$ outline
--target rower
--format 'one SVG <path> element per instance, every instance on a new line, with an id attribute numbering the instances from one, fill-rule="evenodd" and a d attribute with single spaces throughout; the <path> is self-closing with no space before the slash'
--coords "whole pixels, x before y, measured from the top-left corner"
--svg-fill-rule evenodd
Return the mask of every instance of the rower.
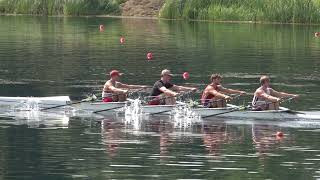
<path id="1" fill-rule="evenodd" d="M 254 110 L 278 110 L 279 108 L 280 97 L 281 98 L 291 97 L 296 98 L 300 96 L 296 94 L 291 94 L 282 92 L 278 92 L 271 88 L 270 87 L 270 78 L 267 76 L 262 76 L 260 79 L 260 84 L 261 86 L 255 91 L 254 96 L 252 101 L 252 105 Z"/>
<path id="2" fill-rule="evenodd" d="M 110 75 L 110 79 L 105 83 L 103 88 L 102 95 L 103 102 L 121 102 L 126 101 L 128 92 L 129 88 L 130 89 L 147 88 L 149 86 L 137 85 L 130 85 L 119 82 L 120 77 L 122 74 L 117 70 L 113 70 L 108 74 Z"/>
<path id="3" fill-rule="evenodd" d="M 177 102 L 175 97 L 180 93 L 177 92 L 186 91 L 194 91 L 194 92 L 198 89 L 191 87 L 179 86 L 171 83 L 171 80 L 173 76 L 173 74 L 171 74 L 170 70 L 166 69 L 163 69 L 161 73 L 161 79 L 155 82 L 155 83 L 152 89 L 151 95 L 152 99 L 149 103 L 149 105 L 173 105 Z"/>
<path id="4" fill-rule="evenodd" d="M 232 89 L 226 88 L 221 85 L 222 76 L 218 74 L 212 74 L 210 78 L 211 83 L 204 89 L 201 99 L 201 102 L 204 107 L 213 108 L 227 107 L 226 106 L 228 100 L 229 102 L 232 98 L 232 97 L 225 94 L 236 94 L 245 95 L 246 93 L 245 91 L 241 91 Z"/>

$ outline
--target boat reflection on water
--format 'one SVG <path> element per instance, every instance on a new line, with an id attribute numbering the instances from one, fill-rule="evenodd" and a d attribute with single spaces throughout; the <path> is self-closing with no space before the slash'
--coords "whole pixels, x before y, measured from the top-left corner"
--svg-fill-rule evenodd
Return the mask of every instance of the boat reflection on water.
<path id="1" fill-rule="evenodd" d="M 160 135 L 159 142 L 160 142 L 159 146 L 160 144 L 159 152 L 160 156 L 160 160 L 162 160 L 162 161 L 167 159 L 169 152 L 169 147 L 174 143 L 174 139 L 169 135 L 174 132 L 173 124 L 171 123 L 160 122 L 158 125 L 158 131 Z"/>
<path id="2" fill-rule="evenodd" d="M 253 145 L 256 151 L 257 156 L 262 160 L 268 157 L 269 156 L 277 156 L 277 154 L 273 154 L 274 151 L 281 145 L 285 143 L 286 144 L 291 143 L 291 138 L 286 135 L 285 136 L 281 135 L 278 135 L 277 132 L 281 132 L 281 128 L 277 126 L 262 124 L 252 124 L 251 128 Z"/>
<path id="3" fill-rule="evenodd" d="M 201 132 L 202 130 L 203 143 L 208 153 L 209 157 L 211 157 L 218 158 L 220 154 L 220 149 L 221 151 L 223 145 L 230 144 L 235 142 L 240 143 L 244 141 L 244 139 L 243 126 L 239 131 L 239 128 L 232 127 L 232 126 L 225 123 L 218 123 L 216 124 L 204 124 L 202 127 Z"/>
<path id="4" fill-rule="evenodd" d="M 70 117 L 72 117 L 72 114 L 67 113 L 63 111 L 57 111 L 53 112 L 47 111 L 9 111 L 11 112 L 6 112 L 2 114 L 1 115 L 1 121 L 0 123 L 3 125 L 25 125 L 29 128 L 53 128 L 51 129 L 58 128 L 68 128 Z"/>
<path id="5" fill-rule="evenodd" d="M 101 122 L 101 130 L 102 142 L 104 145 L 109 158 L 111 159 L 116 156 L 119 150 L 121 139 L 121 130 L 124 126 L 122 123 L 114 121 L 113 119 L 103 119 Z"/>

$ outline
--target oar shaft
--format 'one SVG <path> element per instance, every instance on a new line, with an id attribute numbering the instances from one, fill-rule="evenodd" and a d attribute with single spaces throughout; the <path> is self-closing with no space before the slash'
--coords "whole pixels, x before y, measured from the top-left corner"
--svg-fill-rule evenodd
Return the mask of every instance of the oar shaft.
<path id="1" fill-rule="evenodd" d="M 88 102 L 86 101 L 78 101 L 80 102 L 69 103 L 61 105 L 59 105 L 51 107 L 40 109 L 40 111 L 42 111 L 58 108 L 68 106 L 76 104 L 81 104 L 79 103 Z"/>

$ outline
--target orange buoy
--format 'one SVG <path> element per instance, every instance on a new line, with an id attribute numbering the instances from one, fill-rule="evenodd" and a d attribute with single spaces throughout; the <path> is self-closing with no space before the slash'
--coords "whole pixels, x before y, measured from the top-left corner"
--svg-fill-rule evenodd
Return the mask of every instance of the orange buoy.
<path id="1" fill-rule="evenodd" d="M 190 76 L 188 72 L 184 72 L 183 75 L 183 79 L 185 80 L 189 79 L 189 75 Z"/>
<path id="2" fill-rule="evenodd" d="M 123 44 L 125 43 L 125 38 L 124 37 L 120 37 L 120 43 Z"/>
<path id="3" fill-rule="evenodd" d="M 320 37 L 320 32 L 315 32 L 315 37 Z"/>
<path id="4" fill-rule="evenodd" d="M 147 58 L 148 60 L 152 60 L 153 59 L 153 55 L 150 51 L 148 54 L 147 52 Z"/>
<path id="5" fill-rule="evenodd" d="M 99 29 L 100 31 L 104 31 L 104 25 L 99 25 Z"/>

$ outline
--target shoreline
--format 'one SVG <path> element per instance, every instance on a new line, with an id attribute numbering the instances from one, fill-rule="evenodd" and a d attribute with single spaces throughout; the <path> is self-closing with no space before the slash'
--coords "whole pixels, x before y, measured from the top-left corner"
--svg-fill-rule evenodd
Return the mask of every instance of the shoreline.
<path id="1" fill-rule="evenodd" d="M 156 20 L 176 21 L 196 22 L 201 22 L 220 23 L 240 24 L 257 24 L 276 25 L 294 25 L 313 26 L 320 26 L 320 23 L 286 23 L 278 22 L 258 21 L 231 21 L 233 20 L 228 21 L 210 20 L 187 19 L 172 19 L 162 18 L 155 16 L 127 16 L 107 15 L 82 15 L 76 16 L 54 15 L 48 16 L 33 14 L 8 14 L 0 13 L 0 16 L 24 16 L 33 17 L 31 16 L 38 17 L 58 17 L 62 18 L 77 17 L 91 18 L 95 17 L 104 18 L 109 18 L 128 19 L 137 19 Z"/>

